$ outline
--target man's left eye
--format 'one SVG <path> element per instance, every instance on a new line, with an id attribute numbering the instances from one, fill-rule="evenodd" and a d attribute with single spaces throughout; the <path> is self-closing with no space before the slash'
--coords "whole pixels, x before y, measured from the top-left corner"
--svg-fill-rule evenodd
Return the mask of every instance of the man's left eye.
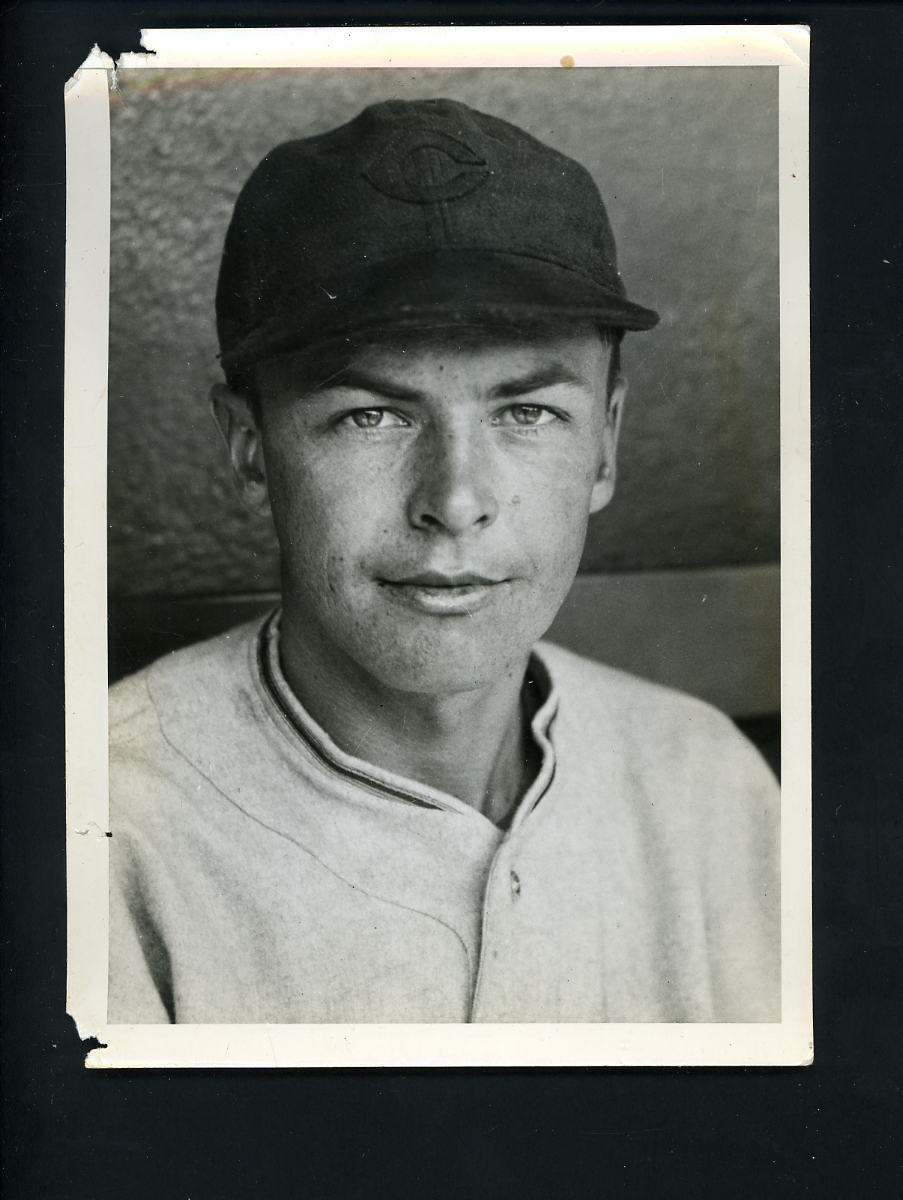
<path id="1" fill-rule="evenodd" d="M 549 409 L 539 405 L 529 405 L 521 404 L 511 406 L 497 416 L 495 423 L 502 425 L 517 425 L 523 427 L 535 427 L 549 424 L 556 420 L 556 414 Z"/>

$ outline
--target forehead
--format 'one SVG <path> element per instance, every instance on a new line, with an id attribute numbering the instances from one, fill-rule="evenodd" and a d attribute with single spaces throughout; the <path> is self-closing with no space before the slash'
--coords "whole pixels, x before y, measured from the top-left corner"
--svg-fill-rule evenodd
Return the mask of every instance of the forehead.
<path id="1" fill-rule="evenodd" d="M 339 386 L 346 372 L 372 371 L 402 378 L 464 369 L 475 381 L 485 380 L 488 386 L 504 379 L 558 366 L 594 385 L 605 376 L 612 346 L 593 324 L 576 322 L 572 328 L 546 325 L 523 329 L 492 326 L 453 326 L 394 330 L 367 337 L 299 350 L 264 363 L 257 370 L 258 387 L 263 394 L 280 393 L 290 388 L 296 395 L 328 386 Z"/>

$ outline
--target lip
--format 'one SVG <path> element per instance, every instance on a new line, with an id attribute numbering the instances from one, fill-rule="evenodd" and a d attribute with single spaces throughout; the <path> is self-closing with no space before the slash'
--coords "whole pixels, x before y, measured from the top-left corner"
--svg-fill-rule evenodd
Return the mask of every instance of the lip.
<path id="1" fill-rule="evenodd" d="M 424 572 L 395 580 L 380 580 L 380 585 L 392 599 L 410 608 L 433 615 L 469 615 L 478 611 L 492 602 L 501 588 L 507 583 L 508 579 L 494 579 L 470 572 L 447 574 L 436 572 Z"/>
<path id="2" fill-rule="evenodd" d="M 391 585 L 434 588 L 453 588 L 491 586 L 504 582 L 504 579 L 496 579 L 484 576 L 474 572 L 445 573 L 436 571 L 425 571 L 408 576 L 382 581 Z"/>

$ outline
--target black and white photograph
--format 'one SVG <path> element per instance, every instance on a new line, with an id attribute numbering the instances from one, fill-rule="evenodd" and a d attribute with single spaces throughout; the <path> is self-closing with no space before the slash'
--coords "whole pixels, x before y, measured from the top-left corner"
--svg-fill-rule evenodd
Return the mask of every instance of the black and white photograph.
<path id="1" fill-rule="evenodd" d="M 91 715 L 94 747 L 103 726 L 108 804 L 80 822 L 97 833 L 70 854 L 70 877 L 104 916 L 103 947 L 81 951 L 78 901 L 70 912 L 70 1012 L 82 984 L 105 1001 L 102 1060 L 128 1032 L 124 1062 L 142 1065 L 137 1030 L 174 1066 L 242 1054 L 209 1047 L 198 1060 L 186 1040 L 229 1028 L 303 1028 L 306 1049 L 278 1061 L 337 1064 L 342 1033 L 383 1041 L 351 1062 L 496 1061 L 491 1042 L 454 1042 L 482 1025 L 502 1061 L 616 1061 L 605 1031 L 629 1030 L 636 1061 L 718 1061 L 730 1030 L 732 1062 L 807 1061 L 807 679 L 787 677 L 805 663 L 807 538 L 793 526 L 806 501 L 806 256 L 786 222 L 805 209 L 804 119 L 805 63 L 777 60 L 584 66 L 577 51 L 547 66 L 120 66 L 109 78 L 109 274 L 104 442 L 105 564 L 91 585 L 106 592 L 108 710 Z M 790 122 L 784 70 L 803 85 Z"/>
<path id="2" fill-rule="evenodd" d="M 3 273 L 0 791 L 3 823 L 3 1195 L 27 1200 L 439 1197 L 896 1197 L 900 1191 L 903 569 L 900 546 L 903 337 L 899 204 L 902 20 L 890 2 L 751 5 L 365 5 L 17 0 L 3 12 Z"/>

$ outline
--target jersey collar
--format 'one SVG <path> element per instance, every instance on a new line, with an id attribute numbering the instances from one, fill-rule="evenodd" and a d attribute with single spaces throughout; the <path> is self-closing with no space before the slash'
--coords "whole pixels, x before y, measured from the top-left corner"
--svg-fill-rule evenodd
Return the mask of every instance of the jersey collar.
<path id="1" fill-rule="evenodd" d="M 420 782 L 393 773 L 343 751 L 304 708 L 290 687 L 282 671 L 279 654 L 280 612 L 277 608 L 262 624 L 258 638 L 257 666 L 264 688 L 294 732 L 315 755 L 321 764 L 347 781 L 396 801 L 428 808 L 460 811 L 486 819 L 464 801 Z M 540 768 L 527 791 L 518 804 L 507 828 L 511 832 L 536 805 L 551 785 L 555 772 L 555 752 L 551 734 L 558 707 L 558 695 L 547 666 L 539 652 L 535 651 L 530 658 L 529 675 L 539 688 L 541 700 L 531 722 L 531 732 L 541 756 Z"/>

